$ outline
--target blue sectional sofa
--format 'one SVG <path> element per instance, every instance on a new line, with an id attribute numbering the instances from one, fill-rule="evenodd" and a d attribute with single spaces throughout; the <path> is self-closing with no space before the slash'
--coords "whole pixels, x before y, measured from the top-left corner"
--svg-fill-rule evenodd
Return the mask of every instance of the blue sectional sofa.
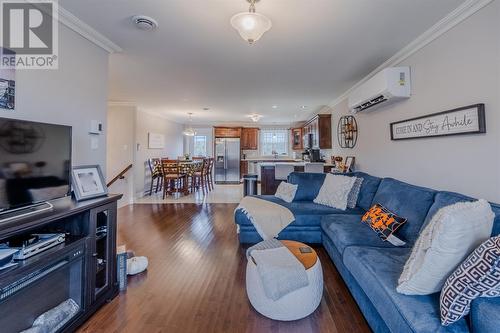
<path id="1" fill-rule="evenodd" d="M 292 173 L 287 181 L 299 186 L 293 203 L 287 203 L 272 196 L 257 196 L 263 199 L 277 203 L 290 209 L 297 219 L 279 234 L 279 239 L 288 239 L 311 243 L 322 244 L 340 273 L 373 331 L 398 333 L 409 332 L 476 332 L 487 333 L 500 332 L 500 298 L 481 298 L 474 301 L 469 316 L 448 327 L 441 326 L 439 310 L 439 293 L 426 296 L 407 296 L 396 292 L 397 281 L 413 246 L 420 232 L 440 208 L 460 201 L 471 201 L 475 199 L 456 193 L 438 191 L 409 184 L 390 178 L 381 179 L 361 172 L 355 172 L 348 175 L 364 178 L 356 208 L 343 211 L 319 205 L 312 202 L 317 195 L 326 174 Z M 362 216 L 374 203 L 379 203 L 400 216 L 407 218 L 408 222 L 398 232 L 398 236 L 407 242 L 404 247 L 394 247 L 390 243 L 382 241 L 369 227 L 360 222 Z M 262 240 L 245 214 L 238 209 L 235 213 L 235 221 L 239 226 L 239 239 L 241 243 L 256 243 Z M 492 203 L 492 209 L 496 215 L 492 235 L 500 235 L 500 206 Z"/>

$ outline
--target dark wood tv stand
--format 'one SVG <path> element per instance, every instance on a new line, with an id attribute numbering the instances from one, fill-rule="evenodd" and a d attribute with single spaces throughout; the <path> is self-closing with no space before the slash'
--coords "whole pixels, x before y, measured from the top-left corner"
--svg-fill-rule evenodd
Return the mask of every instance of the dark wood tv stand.
<path id="1" fill-rule="evenodd" d="M 18 263 L 18 265 L 0 271 L 0 325 L 2 333 L 17 332 L 30 327 L 39 315 L 68 299 L 73 299 L 79 306 L 79 311 L 61 327 L 58 332 L 73 332 L 106 302 L 114 298 L 118 293 L 116 266 L 116 224 L 117 202 L 122 195 L 112 195 L 102 198 L 77 202 L 68 197 L 51 201 L 54 207 L 51 211 L 28 217 L 0 223 L 0 245 L 19 236 L 40 233 L 66 233 L 65 242 Z"/>

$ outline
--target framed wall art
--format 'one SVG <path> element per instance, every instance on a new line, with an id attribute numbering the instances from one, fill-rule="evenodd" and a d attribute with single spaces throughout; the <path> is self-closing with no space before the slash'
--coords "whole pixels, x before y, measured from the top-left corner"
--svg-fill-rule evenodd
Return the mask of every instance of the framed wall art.
<path id="1" fill-rule="evenodd" d="M 459 108 L 406 120 L 392 123 L 390 125 L 391 140 L 400 140 L 458 135 L 486 133 L 485 108 L 484 104 L 475 104 L 468 106 Z"/>

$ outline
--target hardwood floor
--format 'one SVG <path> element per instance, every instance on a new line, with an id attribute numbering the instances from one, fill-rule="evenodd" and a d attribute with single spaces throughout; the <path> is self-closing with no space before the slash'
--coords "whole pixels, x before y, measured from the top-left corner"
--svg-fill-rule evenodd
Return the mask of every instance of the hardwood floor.
<path id="1" fill-rule="evenodd" d="M 133 249 L 137 255 L 146 255 L 149 259 L 149 269 L 145 273 L 129 278 L 128 290 L 103 307 L 80 328 L 79 332 L 138 332 L 145 333 L 168 332 L 288 332 L 370 332 L 369 328 L 338 273 L 323 248 L 316 248 L 322 263 L 325 283 L 323 299 L 318 309 L 309 317 L 295 322 L 278 322 L 265 318 L 253 309 L 247 298 L 245 288 L 245 249 L 238 244 L 233 217 L 234 204 L 136 204 L 119 209 L 118 244 L 126 244 L 128 249 Z"/>

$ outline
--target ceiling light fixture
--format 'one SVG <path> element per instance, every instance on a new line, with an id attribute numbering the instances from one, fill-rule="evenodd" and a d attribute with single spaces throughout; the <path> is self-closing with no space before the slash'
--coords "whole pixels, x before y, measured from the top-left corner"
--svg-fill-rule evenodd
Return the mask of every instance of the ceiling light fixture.
<path id="1" fill-rule="evenodd" d="M 255 4 L 261 0 L 247 0 L 250 4 L 249 11 L 245 12 L 239 13 L 233 16 L 230 21 L 231 25 L 238 31 L 241 37 L 251 45 L 261 38 L 264 33 L 271 29 L 272 23 L 270 19 L 263 15 L 255 12 Z"/>
<path id="2" fill-rule="evenodd" d="M 273 105 L 272 107 L 273 109 L 277 109 L 279 107 L 277 105 Z"/>
<path id="3" fill-rule="evenodd" d="M 253 122 L 257 122 L 264 116 L 257 114 L 252 114 L 249 116 Z"/>
<path id="4" fill-rule="evenodd" d="M 138 29 L 147 31 L 151 31 L 157 29 L 158 27 L 158 22 L 154 19 L 148 16 L 141 15 L 137 15 L 132 17 L 132 20 Z"/>
<path id="5" fill-rule="evenodd" d="M 189 127 L 188 127 L 183 131 L 183 135 L 188 136 L 194 136 L 196 135 L 196 131 L 195 130 L 192 126 L 192 113 L 188 113 L 189 117 Z"/>

